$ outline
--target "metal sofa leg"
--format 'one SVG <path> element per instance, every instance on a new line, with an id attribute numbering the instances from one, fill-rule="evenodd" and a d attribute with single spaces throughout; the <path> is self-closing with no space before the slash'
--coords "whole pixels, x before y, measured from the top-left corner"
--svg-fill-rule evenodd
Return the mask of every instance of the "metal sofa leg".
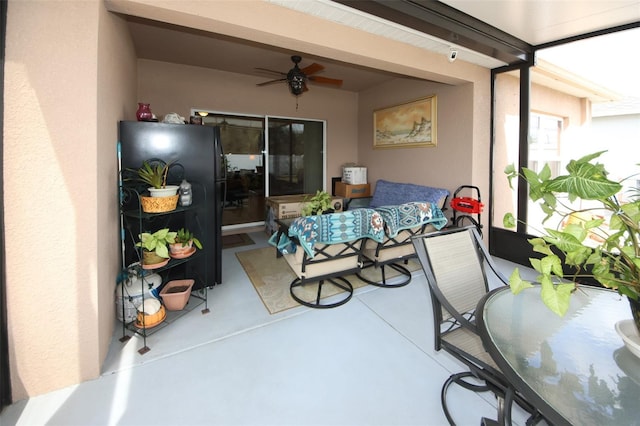
<path id="1" fill-rule="evenodd" d="M 294 279 L 290 286 L 290 293 L 292 298 L 297 302 L 304 306 L 321 309 L 332 308 L 343 305 L 349 301 L 353 294 L 353 287 L 349 281 L 342 277 L 334 277 L 332 278 L 326 278 L 318 280 L 306 280 L 298 278 Z M 331 303 L 323 303 L 323 297 L 329 297 L 325 294 L 323 294 L 323 290 L 327 284 L 331 284 L 344 292 L 342 296 L 339 292 L 336 296 L 341 295 L 340 299 Z M 313 284 L 317 282 L 317 290 L 315 296 L 315 300 L 306 300 L 301 297 L 301 289 L 305 286 L 315 285 Z"/>
<path id="2" fill-rule="evenodd" d="M 361 274 L 361 272 L 357 272 L 356 275 L 359 279 L 371 285 L 380 287 L 389 288 L 395 288 L 404 286 L 410 283 L 412 278 L 411 272 L 407 268 L 403 266 L 398 263 L 390 263 L 378 265 L 373 262 L 366 265 L 361 269 L 371 268 L 372 267 L 380 269 L 381 273 L 381 280 L 376 281 L 368 279 Z M 392 284 L 388 284 L 387 281 L 385 269 L 385 266 L 389 266 L 391 268 L 395 270 L 405 277 L 403 281 L 396 283 Z"/>

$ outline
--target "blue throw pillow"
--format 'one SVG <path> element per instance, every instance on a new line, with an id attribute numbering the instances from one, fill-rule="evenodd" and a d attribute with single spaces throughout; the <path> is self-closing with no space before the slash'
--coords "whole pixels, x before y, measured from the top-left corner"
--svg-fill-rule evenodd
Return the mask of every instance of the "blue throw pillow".
<path id="1" fill-rule="evenodd" d="M 381 179 L 376 182 L 374 194 L 370 204 L 371 209 L 383 206 L 398 205 L 413 202 L 430 202 L 442 208 L 445 197 L 449 196 L 449 191 L 445 189 L 407 183 L 399 183 L 387 181 Z"/>

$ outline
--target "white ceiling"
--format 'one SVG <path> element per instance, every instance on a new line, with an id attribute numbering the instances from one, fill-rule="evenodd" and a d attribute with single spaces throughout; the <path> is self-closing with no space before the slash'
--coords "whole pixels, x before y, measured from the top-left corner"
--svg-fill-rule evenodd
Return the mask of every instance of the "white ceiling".
<path id="1" fill-rule="evenodd" d="M 537 45 L 569 37 L 633 22 L 640 21 L 640 0 L 482 0 L 443 0 L 446 4 L 515 36 L 532 45 Z M 269 46 L 234 39 L 138 19 L 132 19 L 129 24 L 138 57 L 142 58 L 211 68 L 226 71 L 263 77 L 267 81 L 278 77 L 255 69 L 259 67 L 285 72 L 292 67 L 291 52 Z M 420 36 L 417 32 L 326 0 L 264 0 L 317 16 L 397 39 L 440 53 L 448 53 L 451 43 L 441 41 L 430 36 Z M 343 89 L 357 92 L 372 87 L 397 76 L 371 69 L 359 68 L 327 58 L 315 57 L 303 54 L 301 68 L 315 62 L 325 66 L 322 76 L 344 80 Z M 461 49 L 458 58 L 489 68 L 500 66 L 499 62 L 492 58 Z M 629 46 L 631 52 L 637 46 Z"/>
<path id="2" fill-rule="evenodd" d="M 640 1 L 636 0 L 486 0 L 440 0 L 444 3 L 516 37 L 534 46 L 562 39 L 633 22 L 640 21 Z"/>

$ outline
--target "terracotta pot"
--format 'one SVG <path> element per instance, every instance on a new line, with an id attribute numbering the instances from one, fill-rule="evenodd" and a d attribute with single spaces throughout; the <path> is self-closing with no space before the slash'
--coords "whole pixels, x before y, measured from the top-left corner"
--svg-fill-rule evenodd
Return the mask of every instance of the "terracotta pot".
<path id="1" fill-rule="evenodd" d="M 186 243 L 183 246 L 183 243 L 178 243 L 170 244 L 169 247 L 170 253 L 173 255 L 182 255 L 186 254 L 192 250 L 193 242 L 191 239 L 190 241 Z"/>
<path id="2" fill-rule="evenodd" d="M 193 287 L 195 281 L 192 279 L 187 279 L 183 280 L 179 280 L 169 281 L 160 292 L 160 295 L 167 310 L 173 311 L 184 309 L 189 300 L 191 292 L 191 288 Z"/>

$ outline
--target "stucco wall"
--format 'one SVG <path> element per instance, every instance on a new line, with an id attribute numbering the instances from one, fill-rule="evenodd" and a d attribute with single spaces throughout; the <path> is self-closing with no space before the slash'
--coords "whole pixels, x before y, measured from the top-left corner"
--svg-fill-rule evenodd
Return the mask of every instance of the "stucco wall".
<path id="1" fill-rule="evenodd" d="M 12 397 L 17 400 L 97 377 L 113 333 L 113 290 L 118 265 L 115 140 L 116 135 L 115 118 L 133 110 L 126 106 L 135 100 L 122 101 L 135 89 L 135 61 L 125 59 L 133 56 L 133 48 L 124 28 L 122 19 L 108 13 L 101 2 L 31 2 L 11 1 L 8 8 L 5 75 L 4 168 L 5 233 L 7 241 L 13 241 L 7 249 L 7 307 Z"/>
<path id="2" fill-rule="evenodd" d="M 136 97 L 137 62 L 134 48 L 124 19 L 107 11 L 104 7 L 100 7 L 97 73 L 97 143 L 95 160 L 97 176 L 97 209 L 96 213 L 97 226 L 95 231 L 98 243 L 92 260 L 96 265 L 98 282 L 97 295 L 97 316 L 98 350 L 97 357 L 88 360 L 92 366 L 101 367 L 107 353 L 114 334 L 114 290 L 120 262 L 119 213 L 117 196 L 118 168 L 116 157 L 116 143 L 118 136 L 117 121 L 123 119 L 128 119 L 134 115 L 137 108 Z"/>
<path id="3" fill-rule="evenodd" d="M 359 111 L 359 164 L 368 167 L 368 177 L 373 189 L 376 180 L 382 179 L 400 182 L 408 182 L 446 188 L 453 192 L 459 185 L 472 183 L 473 152 L 469 144 L 473 141 L 472 107 L 473 97 L 471 84 L 456 86 L 405 79 L 393 81 L 360 94 Z M 374 110 L 415 100 L 432 95 L 436 95 L 437 113 L 437 146 L 432 147 L 373 149 L 373 114 Z"/>
<path id="4" fill-rule="evenodd" d="M 97 114 L 96 81 L 98 3 L 84 2 L 66 3 L 64 9 L 55 3 L 11 1 L 8 8 L 5 80 L 4 160 L 5 222 L 6 241 L 10 242 L 6 252 L 8 329 L 13 397 L 19 398 L 44 392 L 96 376 L 100 368 L 96 361 L 99 348 L 96 315 L 97 307 L 96 230 L 97 181 L 96 168 L 96 126 Z M 39 30 L 25 31 L 26 27 Z"/>

